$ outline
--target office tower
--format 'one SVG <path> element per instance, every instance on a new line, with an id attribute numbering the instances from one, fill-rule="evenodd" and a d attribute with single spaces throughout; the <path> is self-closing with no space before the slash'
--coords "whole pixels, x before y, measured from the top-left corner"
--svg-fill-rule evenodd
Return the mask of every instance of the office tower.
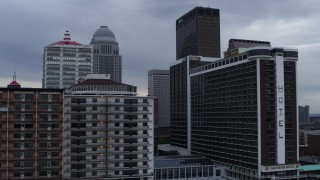
<path id="1" fill-rule="evenodd" d="M 196 7 L 178 19 L 176 21 L 176 60 L 180 59 L 189 55 L 201 56 L 206 57 L 213 57 L 220 58 L 220 16 L 219 9 L 208 8 L 202 7 Z"/>
<path id="2" fill-rule="evenodd" d="M 43 61 L 43 71 L 42 88 L 58 88 L 62 89 L 67 88 L 77 82 L 87 74 L 91 74 L 93 70 L 93 50 L 92 46 L 83 45 L 71 40 L 69 30 L 64 35 L 64 40 L 45 46 L 44 50 Z"/>
<path id="3" fill-rule="evenodd" d="M 170 125 L 170 71 L 168 70 L 157 70 L 153 69 L 148 72 L 148 95 L 151 96 L 155 96 L 158 100 L 158 104 L 159 118 L 158 127 L 169 127 Z"/>
<path id="4" fill-rule="evenodd" d="M 309 123 L 309 106 L 307 105 L 305 106 L 298 106 L 299 112 L 299 123 Z"/>
<path id="5" fill-rule="evenodd" d="M 64 134 L 64 148 L 63 152 L 64 162 L 64 179 L 77 179 L 81 178 L 88 179 L 101 179 L 105 178 L 110 179 L 153 179 L 153 97 L 148 97 L 136 96 L 137 90 L 135 86 L 128 85 L 110 80 L 108 75 L 94 74 L 86 77 L 84 81 L 70 87 L 68 93 L 65 97 Z"/>
<path id="6" fill-rule="evenodd" d="M 93 59 L 94 65 L 93 72 L 96 74 L 110 74 L 112 80 L 116 82 L 122 82 L 122 58 L 119 54 L 119 46 L 114 34 L 108 27 L 109 26 L 99 26 L 101 27 L 97 30 L 96 30 L 91 40 L 91 44 L 93 45 L 94 51 L 94 61 Z"/>
<path id="7" fill-rule="evenodd" d="M 190 151 L 190 127 L 191 129 L 190 122 L 190 108 L 189 104 L 190 98 L 190 93 L 189 88 L 190 90 L 189 69 L 206 64 L 215 59 L 213 58 L 202 58 L 202 59 L 198 56 L 188 56 L 176 61 L 170 68 L 170 126 L 171 124 L 170 131 L 170 144 L 174 146 L 187 149 Z"/>
<path id="8" fill-rule="evenodd" d="M 0 179 L 8 179 L 12 180 L 19 179 L 36 179 L 40 180 L 55 179 L 62 179 L 62 128 L 63 106 L 63 90 L 56 89 L 22 88 L 15 80 L 7 88 L 0 88 L 0 98 L 1 106 L 0 110 L 1 118 L 0 128 L 1 132 L 0 147 L 0 166 L 1 168 Z"/>
<path id="9" fill-rule="evenodd" d="M 296 179 L 298 174 L 298 137 L 296 79 L 296 65 L 298 58 L 298 53 L 296 49 L 274 48 L 260 45 L 261 41 L 251 41 L 252 48 L 235 47 L 224 53 L 225 58 L 203 66 L 190 69 L 190 86 L 188 86 L 191 97 L 189 102 L 191 107 L 191 129 L 191 152 L 202 154 L 211 159 L 224 165 L 229 169 L 228 175 L 240 179 L 266 179 L 279 177 L 289 179 Z"/>

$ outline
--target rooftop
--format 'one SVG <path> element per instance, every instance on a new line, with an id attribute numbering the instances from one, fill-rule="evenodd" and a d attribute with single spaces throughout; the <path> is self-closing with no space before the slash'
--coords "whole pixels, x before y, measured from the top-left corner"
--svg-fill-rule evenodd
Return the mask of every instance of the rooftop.
<path id="1" fill-rule="evenodd" d="M 208 159 L 201 155 L 191 155 L 187 156 L 155 156 L 154 167 L 155 168 L 160 168 L 177 167 L 194 166 L 213 165 L 214 165 L 214 162 Z"/>
<path id="2" fill-rule="evenodd" d="M 74 41 L 71 41 L 71 37 L 69 31 L 67 30 L 64 35 L 64 37 L 63 41 L 56 42 L 49 45 L 79 45 L 77 46 L 83 45 Z"/>

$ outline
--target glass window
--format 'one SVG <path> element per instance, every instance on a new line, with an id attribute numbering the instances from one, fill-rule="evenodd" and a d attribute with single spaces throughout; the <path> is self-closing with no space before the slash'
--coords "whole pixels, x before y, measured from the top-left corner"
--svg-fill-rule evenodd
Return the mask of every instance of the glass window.
<path id="1" fill-rule="evenodd" d="M 216 176 L 221 176 L 221 170 L 216 170 Z"/>

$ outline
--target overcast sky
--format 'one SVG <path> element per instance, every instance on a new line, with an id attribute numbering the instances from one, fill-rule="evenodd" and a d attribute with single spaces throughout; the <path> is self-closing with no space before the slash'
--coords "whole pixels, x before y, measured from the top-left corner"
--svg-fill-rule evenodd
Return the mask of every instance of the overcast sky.
<path id="1" fill-rule="evenodd" d="M 298 73 L 298 105 L 311 105 L 311 113 L 320 113 L 320 62 L 320 33 L 319 29 L 320 25 L 320 0 L 267 0 L 263 1 L 251 0 L 27 0 L 8 0 L 0 2 L 0 86 L 6 86 L 12 79 L 14 65 L 17 73 L 17 80 L 25 87 L 41 87 L 42 71 L 42 59 L 44 46 L 57 41 L 62 40 L 65 29 L 70 31 L 72 39 L 83 44 L 88 44 L 95 30 L 102 25 L 106 25 L 113 31 L 120 46 L 120 53 L 123 58 L 123 82 L 137 86 L 140 95 L 147 95 L 147 72 L 152 69 L 168 69 L 175 60 L 175 20 L 196 6 L 208 6 L 220 9 L 221 25 L 221 50 L 226 51 L 229 38 L 236 38 L 271 41 L 272 46 L 298 48 L 299 52 Z"/>

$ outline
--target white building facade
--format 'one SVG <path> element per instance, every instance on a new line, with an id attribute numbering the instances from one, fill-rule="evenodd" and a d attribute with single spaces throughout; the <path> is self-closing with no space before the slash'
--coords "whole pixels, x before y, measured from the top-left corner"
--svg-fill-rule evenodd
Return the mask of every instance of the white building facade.
<path id="1" fill-rule="evenodd" d="M 101 75 L 98 79 L 88 79 L 71 87 L 68 95 L 65 96 L 65 100 L 64 131 L 63 129 L 64 143 L 63 157 L 64 164 L 63 168 L 64 174 L 64 179 L 72 179 L 76 178 L 91 179 L 153 179 L 153 136 L 154 98 L 136 96 L 136 87 L 112 81 L 107 77 L 102 79 Z"/>
<path id="2" fill-rule="evenodd" d="M 93 72 L 93 47 L 89 45 L 83 45 L 71 40 L 70 36 L 69 31 L 65 32 L 63 41 L 61 41 L 45 46 L 44 50 L 43 61 L 43 71 L 42 88 L 57 88 L 62 89 L 67 88 L 74 84 L 79 80 L 83 78 L 84 76 Z"/>

